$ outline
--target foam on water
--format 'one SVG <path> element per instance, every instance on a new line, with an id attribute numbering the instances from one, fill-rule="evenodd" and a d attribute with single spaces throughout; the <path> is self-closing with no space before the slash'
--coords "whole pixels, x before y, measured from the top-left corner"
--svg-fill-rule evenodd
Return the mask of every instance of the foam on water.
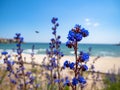
<path id="1" fill-rule="evenodd" d="M 38 49 L 36 49 L 35 48 L 34 53 L 37 54 L 45 53 L 46 49 L 40 49 L 42 48 Z M 31 54 L 32 52 L 32 50 L 30 49 L 26 49 L 22 52 L 24 53 Z"/>
<path id="2" fill-rule="evenodd" d="M 101 56 L 115 56 L 115 53 L 113 52 L 104 51 L 100 51 L 98 54 Z"/>
<path id="3" fill-rule="evenodd" d="M 70 51 L 70 54 L 74 55 L 75 52 L 74 51 Z M 77 54 L 81 53 L 77 51 Z"/>

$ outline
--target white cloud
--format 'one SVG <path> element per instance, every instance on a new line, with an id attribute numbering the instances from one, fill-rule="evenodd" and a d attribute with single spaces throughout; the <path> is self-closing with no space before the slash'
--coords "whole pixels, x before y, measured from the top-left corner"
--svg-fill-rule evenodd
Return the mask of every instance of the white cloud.
<path id="1" fill-rule="evenodd" d="M 87 26 L 92 27 L 97 27 L 101 24 L 98 22 L 94 22 L 89 19 L 91 18 L 85 18 L 85 23 L 83 23 Z"/>
<path id="2" fill-rule="evenodd" d="M 91 22 L 86 22 L 87 27 L 88 26 L 92 24 Z"/>
<path id="3" fill-rule="evenodd" d="M 85 18 L 85 25 L 89 26 L 93 23 L 91 23 L 89 18 Z"/>
<path id="4" fill-rule="evenodd" d="M 88 22 L 91 20 L 88 18 L 86 18 L 85 21 Z"/>
<path id="5" fill-rule="evenodd" d="M 96 27 L 100 25 L 98 22 L 97 22 L 92 25 L 95 27 Z"/>

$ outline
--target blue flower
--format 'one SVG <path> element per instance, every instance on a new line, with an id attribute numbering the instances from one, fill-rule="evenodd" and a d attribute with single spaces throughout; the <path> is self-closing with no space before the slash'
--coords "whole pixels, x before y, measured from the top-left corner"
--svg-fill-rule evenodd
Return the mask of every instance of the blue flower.
<path id="1" fill-rule="evenodd" d="M 68 42 L 67 40 L 66 45 L 68 48 L 72 48 L 72 44 L 69 40 Z"/>
<path id="2" fill-rule="evenodd" d="M 69 64 L 70 69 L 74 69 L 74 65 L 75 65 L 73 62 Z"/>
<path id="3" fill-rule="evenodd" d="M 51 40 L 52 43 L 55 43 L 55 39 L 53 37 Z"/>
<path id="4" fill-rule="evenodd" d="M 52 60 L 50 61 L 55 62 L 56 58 L 54 57 L 50 59 Z"/>
<path id="5" fill-rule="evenodd" d="M 21 49 L 17 49 L 17 53 L 20 54 L 24 51 Z"/>
<path id="6" fill-rule="evenodd" d="M 57 63 L 56 62 L 52 62 L 52 65 L 54 68 L 57 67 Z"/>
<path id="7" fill-rule="evenodd" d="M 81 33 L 83 37 L 87 37 L 89 34 L 88 30 L 86 30 L 83 28 L 82 30 L 81 28 Z"/>
<path id="8" fill-rule="evenodd" d="M 59 54 L 58 52 L 59 56 L 63 57 L 64 56 L 63 52 L 59 52 Z"/>
<path id="9" fill-rule="evenodd" d="M 25 69 L 25 67 L 23 66 L 19 68 L 22 70 L 20 71 L 24 71 Z"/>
<path id="10" fill-rule="evenodd" d="M 19 37 L 20 37 L 21 34 L 20 33 L 16 33 L 16 36 Z"/>
<path id="11" fill-rule="evenodd" d="M 88 61 L 89 57 L 89 54 L 87 53 L 82 53 L 84 52 L 80 53 L 80 55 L 82 62 L 87 61 Z"/>
<path id="12" fill-rule="evenodd" d="M 82 40 L 82 35 L 79 33 L 77 33 L 76 36 L 76 41 L 78 41 Z"/>
<path id="13" fill-rule="evenodd" d="M 56 33 L 56 29 L 54 28 L 51 29 L 55 30 L 51 33 L 55 35 Z"/>
<path id="14" fill-rule="evenodd" d="M 24 39 L 23 37 L 20 37 L 20 43 L 22 43 Z"/>
<path id="15" fill-rule="evenodd" d="M 51 65 L 49 68 L 48 66 L 48 70 L 51 70 L 49 71 L 53 70 L 53 68 Z"/>
<path id="16" fill-rule="evenodd" d="M 21 47 L 21 44 L 16 44 L 17 47 Z"/>
<path id="17" fill-rule="evenodd" d="M 9 54 L 7 53 L 9 52 L 4 51 L 0 54 L 5 55 Z"/>
<path id="18" fill-rule="evenodd" d="M 19 84 L 19 87 L 20 89 L 23 88 L 23 84 Z"/>
<path id="19" fill-rule="evenodd" d="M 78 79 L 79 83 L 85 84 L 86 82 L 87 81 L 83 78 L 85 77 L 79 76 L 78 75 Z"/>
<path id="20" fill-rule="evenodd" d="M 7 66 L 6 70 L 7 68 L 7 71 L 11 71 L 11 67 Z"/>
<path id="21" fill-rule="evenodd" d="M 10 56 L 12 55 L 8 55 L 8 58 L 12 57 Z"/>
<path id="22" fill-rule="evenodd" d="M 7 60 L 7 64 L 10 65 L 14 65 L 15 62 L 10 60 Z"/>
<path id="23" fill-rule="evenodd" d="M 13 38 L 17 40 L 19 39 L 21 34 L 20 33 L 16 33 L 16 37 Z"/>
<path id="24" fill-rule="evenodd" d="M 67 38 L 71 41 L 74 41 L 75 37 L 74 39 L 75 35 L 75 32 L 71 30 L 71 32 L 70 30 Z"/>
<path id="25" fill-rule="evenodd" d="M 58 24 L 57 22 L 55 26 L 58 27 L 59 26 L 59 22 Z"/>
<path id="26" fill-rule="evenodd" d="M 61 41 L 60 40 L 56 40 L 56 44 L 59 45 L 61 44 Z"/>
<path id="27" fill-rule="evenodd" d="M 68 85 L 69 87 L 70 82 L 71 81 L 67 79 L 69 78 L 66 78 L 64 84 L 64 86 Z"/>
<path id="28" fill-rule="evenodd" d="M 86 65 L 82 65 L 82 70 L 84 71 L 88 70 L 88 67 Z"/>
<path id="29" fill-rule="evenodd" d="M 57 39 L 60 39 L 62 37 L 58 36 Z"/>
<path id="30" fill-rule="evenodd" d="M 32 76 L 28 79 L 30 79 L 29 83 L 32 84 L 33 84 L 33 83 L 35 79 L 35 78 L 36 77 Z"/>
<path id="31" fill-rule="evenodd" d="M 56 34 L 56 31 L 57 27 L 55 26 L 51 28 L 53 29 L 51 30 L 55 31 Z"/>
<path id="32" fill-rule="evenodd" d="M 55 48 L 55 46 L 56 45 L 52 44 L 48 47 L 51 49 Z"/>
<path id="33" fill-rule="evenodd" d="M 15 80 L 11 79 L 10 80 L 11 83 L 16 84 L 17 82 Z"/>
<path id="34" fill-rule="evenodd" d="M 67 61 L 64 62 L 64 67 L 69 67 L 69 62 Z"/>
<path id="35" fill-rule="evenodd" d="M 55 83 L 59 83 L 61 81 L 59 79 L 55 79 L 54 81 Z"/>
<path id="36" fill-rule="evenodd" d="M 53 17 L 51 21 L 54 25 L 58 19 L 58 18 Z"/>
<path id="37" fill-rule="evenodd" d="M 72 83 L 75 87 L 78 83 L 78 80 L 75 78 L 72 79 Z"/>
<path id="38" fill-rule="evenodd" d="M 80 29 L 82 27 L 80 26 L 82 25 L 76 24 L 74 28 L 79 28 Z"/>
<path id="39" fill-rule="evenodd" d="M 31 72 L 26 72 L 26 76 L 30 77 L 29 76 L 33 73 Z"/>
<path id="40" fill-rule="evenodd" d="M 29 84 L 29 81 L 26 81 L 25 83 L 26 85 Z"/>

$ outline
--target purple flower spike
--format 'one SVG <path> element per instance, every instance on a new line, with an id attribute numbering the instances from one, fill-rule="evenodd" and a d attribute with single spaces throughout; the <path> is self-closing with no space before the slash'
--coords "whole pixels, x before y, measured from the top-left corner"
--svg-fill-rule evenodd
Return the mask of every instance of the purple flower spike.
<path id="1" fill-rule="evenodd" d="M 54 36 L 56 34 L 56 30 L 55 29 L 52 33 Z"/>
<path id="2" fill-rule="evenodd" d="M 10 79 L 10 82 L 14 84 L 16 84 L 16 81 L 12 79 Z"/>
<path id="3" fill-rule="evenodd" d="M 90 60 L 89 59 L 89 54 L 87 53 L 82 53 L 84 52 L 80 53 L 80 55 L 82 62 Z"/>
<path id="4" fill-rule="evenodd" d="M 67 40 L 66 45 L 68 48 L 72 48 L 72 44 L 69 40 L 68 42 Z"/>
<path id="5" fill-rule="evenodd" d="M 61 81 L 59 79 L 55 79 L 54 81 L 55 83 L 59 83 Z"/>
<path id="6" fill-rule="evenodd" d="M 69 64 L 70 69 L 74 69 L 74 65 L 75 65 L 73 62 Z"/>
<path id="7" fill-rule="evenodd" d="M 7 60 L 7 64 L 10 65 L 14 65 L 15 62 L 10 60 Z"/>
<path id="8" fill-rule="evenodd" d="M 69 81 L 68 77 L 66 77 L 64 84 L 65 87 L 66 85 L 69 86 L 70 84 L 70 79 Z"/>
<path id="9" fill-rule="evenodd" d="M 88 30 L 86 30 L 83 28 L 82 30 L 81 28 L 81 33 L 83 37 L 87 37 L 89 34 Z"/>
<path id="10" fill-rule="evenodd" d="M 58 19 L 58 18 L 53 17 L 51 21 L 54 25 Z"/>
<path id="11" fill-rule="evenodd" d="M 64 67 L 69 67 L 69 62 L 67 61 L 64 62 Z"/>
<path id="12" fill-rule="evenodd" d="M 79 28 L 80 29 L 82 27 L 80 26 L 82 25 L 76 24 L 74 28 Z"/>
<path id="13" fill-rule="evenodd" d="M 82 40 L 82 36 L 79 32 L 77 35 L 76 33 L 76 41 L 81 41 Z"/>
<path id="14" fill-rule="evenodd" d="M 16 33 L 16 36 L 19 37 L 20 37 L 21 34 L 20 33 Z"/>
<path id="15" fill-rule="evenodd" d="M 51 62 L 55 62 L 56 59 L 55 58 L 51 58 Z"/>
<path id="16" fill-rule="evenodd" d="M 86 82 L 87 81 L 83 78 L 85 77 L 79 76 L 78 79 L 79 83 L 85 84 Z"/>
<path id="17" fill-rule="evenodd" d="M 89 68 L 85 65 L 83 65 L 82 68 L 83 71 L 87 71 L 88 69 Z"/>
<path id="18" fill-rule="evenodd" d="M 75 87 L 78 83 L 78 80 L 75 78 L 72 79 L 72 83 Z"/>

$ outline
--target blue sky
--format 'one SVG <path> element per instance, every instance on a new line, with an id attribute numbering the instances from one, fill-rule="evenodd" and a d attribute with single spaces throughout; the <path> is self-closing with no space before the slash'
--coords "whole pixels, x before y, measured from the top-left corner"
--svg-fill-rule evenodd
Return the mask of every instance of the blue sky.
<path id="1" fill-rule="evenodd" d="M 62 36 L 61 37 L 62 42 L 66 42 L 67 40 L 67 36 L 68 32 L 75 24 L 79 24 L 83 27 L 89 30 L 90 34 L 88 38 L 83 39 L 81 43 L 118 43 L 120 40 L 120 1 L 118 0 L 0 0 L 0 37 L 3 38 L 13 38 L 14 34 L 18 32 L 20 32 L 27 42 L 49 42 L 50 38 L 52 38 L 53 37 L 51 27 L 52 27 L 51 20 L 52 17 L 58 17 L 58 21 L 60 25 L 57 31 L 57 33 Z M 34 33 L 36 30 L 40 32 L 39 34 Z"/>

